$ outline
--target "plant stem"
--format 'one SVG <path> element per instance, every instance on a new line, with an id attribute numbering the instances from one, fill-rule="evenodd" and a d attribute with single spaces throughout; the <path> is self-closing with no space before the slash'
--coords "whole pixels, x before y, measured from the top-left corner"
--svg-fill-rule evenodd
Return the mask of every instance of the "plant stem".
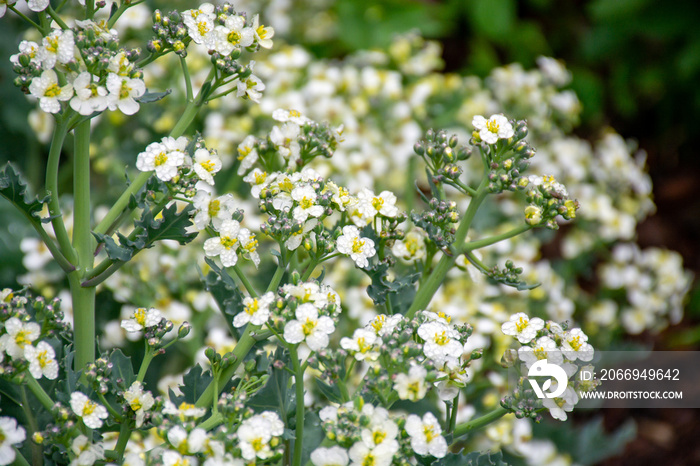
<path id="1" fill-rule="evenodd" d="M 32 25 L 33 26 L 38 30 L 43 33 L 44 33 L 44 28 L 43 28 L 25 15 L 20 11 L 16 9 L 14 5 L 7 5 L 7 8 L 14 12 L 16 14 L 25 21 Z"/>
<path id="2" fill-rule="evenodd" d="M 478 418 L 456 426 L 454 430 L 454 439 L 455 439 L 470 432 L 481 428 L 499 419 L 510 412 L 504 408 L 500 406 L 489 413 L 488 413 Z"/>
<path id="3" fill-rule="evenodd" d="M 445 276 L 454 264 L 458 256 L 457 254 L 448 255 L 443 252 L 443 255 L 435 268 L 424 283 L 420 287 L 411 306 L 405 315 L 408 319 L 412 318 L 418 310 L 425 309 L 444 280 Z M 487 188 L 489 180 L 484 175 L 476 192 L 476 196 L 471 201 L 455 235 L 454 243 L 461 246 L 464 242 L 475 215 L 479 207 L 488 193 Z"/>
<path id="4" fill-rule="evenodd" d="M 30 373 L 25 373 L 26 378 L 25 379 L 26 385 L 39 401 L 42 405 L 47 411 L 51 411 L 53 408 L 55 403 L 44 390 L 34 377 Z"/>
<path id="5" fill-rule="evenodd" d="M 255 298 L 259 296 L 257 292 L 250 282 L 247 277 L 240 269 L 237 264 L 232 267 L 238 277 L 241 281 L 243 285 L 251 296 L 251 297 Z"/>
<path id="6" fill-rule="evenodd" d="M 150 346 L 146 342 L 146 347 L 144 355 L 137 377 L 137 382 L 143 382 L 149 365 L 154 357 L 154 353 Z"/>
<path id="7" fill-rule="evenodd" d="M 459 402 L 459 395 L 460 397 L 459 393 L 453 400 L 451 417 L 450 418 L 448 428 L 448 433 L 453 431 L 455 429 L 458 410 Z"/>
<path id="8" fill-rule="evenodd" d="M 130 437 L 131 431 L 128 421 L 124 420 L 120 427 L 119 437 L 116 445 L 115 450 L 118 456 L 119 463 L 123 459 L 124 453 Z"/>
<path id="9" fill-rule="evenodd" d="M 74 340 L 76 351 L 74 363 L 75 370 L 81 370 L 89 363 L 94 361 L 95 357 L 95 287 L 83 287 L 81 284 L 81 278 L 77 271 L 69 274 L 68 276 L 72 300 L 74 319 Z"/>
<path id="10" fill-rule="evenodd" d="M 60 29 L 66 30 L 70 28 L 67 25 L 62 19 L 53 9 L 49 4 L 45 11 L 49 14 L 52 19 L 62 28 Z"/>
<path id="11" fill-rule="evenodd" d="M 295 375 L 296 403 L 296 418 L 295 435 L 293 461 L 293 466 L 301 466 L 302 456 L 302 452 L 305 408 L 304 403 L 304 383 L 303 378 L 304 370 L 300 363 L 296 348 L 296 345 L 289 345 L 290 357 Z"/>
<path id="12" fill-rule="evenodd" d="M 20 391 L 22 403 L 21 404 L 29 426 L 29 433 L 28 437 L 31 438 L 33 434 L 39 430 L 36 419 L 32 411 L 30 403 L 25 386 L 21 386 Z M 32 464 L 37 465 L 42 464 L 42 447 L 32 442 L 31 446 Z"/>
<path id="13" fill-rule="evenodd" d="M 466 243 L 462 247 L 461 252 L 464 253 L 485 247 L 516 236 L 533 228 L 530 224 L 523 224 L 504 233 L 487 238 Z"/>
<path id="14" fill-rule="evenodd" d="M 63 144 L 68 131 L 66 120 L 66 115 L 58 119 L 53 134 L 47 164 L 45 187 L 50 197 L 48 203 L 49 214 L 56 238 L 60 248 L 63 254 L 70 263 L 74 264 L 78 263 L 77 253 L 71 244 L 62 216 L 62 212 L 60 206 L 58 192 L 58 171 Z"/>
<path id="15" fill-rule="evenodd" d="M 17 448 L 13 446 L 12 448 L 14 449 L 15 453 L 15 459 L 13 463 L 12 462 L 13 465 L 24 466 L 31 466 L 29 462 L 28 462 Z"/>

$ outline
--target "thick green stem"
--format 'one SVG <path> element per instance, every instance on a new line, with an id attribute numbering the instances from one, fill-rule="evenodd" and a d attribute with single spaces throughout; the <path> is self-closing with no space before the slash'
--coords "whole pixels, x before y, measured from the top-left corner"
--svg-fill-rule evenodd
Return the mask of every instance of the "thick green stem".
<path id="1" fill-rule="evenodd" d="M 77 271 L 68 275 L 69 283 L 71 292 L 74 318 L 74 339 L 76 352 L 74 362 L 74 367 L 76 371 L 85 368 L 87 364 L 93 362 L 95 358 L 95 287 L 81 287 L 81 278 Z"/>
<path id="2" fill-rule="evenodd" d="M 131 429 L 128 422 L 124 420 L 120 427 L 119 437 L 115 448 L 116 454 L 117 452 L 119 463 L 123 459 L 124 453 L 129 440 L 131 435 Z"/>
<path id="3" fill-rule="evenodd" d="M 533 228 L 530 224 L 524 224 L 520 226 L 498 235 L 483 239 L 469 242 L 463 245 L 461 252 L 464 253 L 485 247 L 516 236 Z"/>
<path id="4" fill-rule="evenodd" d="M 54 130 L 49 153 L 47 166 L 45 186 L 50 197 L 48 203 L 48 209 L 55 235 L 60 248 L 63 254 L 70 263 L 77 264 L 78 262 L 77 254 L 71 244 L 63 219 L 59 201 L 58 184 L 58 172 L 62 148 L 68 131 L 68 125 L 64 118 L 59 118 L 56 123 Z"/>
<path id="5" fill-rule="evenodd" d="M 455 439 L 470 432 L 481 428 L 499 419 L 508 413 L 510 411 L 500 406 L 489 413 L 488 413 L 478 418 L 456 426 L 454 430 L 454 439 Z"/>
<path id="6" fill-rule="evenodd" d="M 32 406 L 27 395 L 26 387 L 21 386 L 21 391 L 22 407 L 29 426 L 28 438 L 31 438 L 33 434 L 39 430 L 38 424 L 36 420 Z M 43 458 L 42 447 L 32 442 L 31 446 L 32 464 L 37 466 L 43 464 Z"/>
<path id="7" fill-rule="evenodd" d="M 37 381 L 31 374 L 27 373 L 25 379 L 26 385 L 46 410 L 51 411 L 53 408 L 55 403 L 44 390 Z"/>
<path id="8" fill-rule="evenodd" d="M 448 272 L 454 264 L 458 256 L 455 251 L 449 255 L 444 253 L 438 264 L 425 282 L 421 285 L 411 306 L 405 315 L 408 319 L 412 318 L 418 310 L 426 309 L 433 296 L 443 282 Z M 454 243 L 461 246 L 465 240 L 475 215 L 479 207 L 488 193 L 487 188 L 489 180 L 484 176 L 476 192 L 476 196 L 471 201 L 455 235 Z"/>
<path id="9" fill-rule="evenodd" d="M 144 355 L 137 377 L 137 382 L 143 382 L 148 368 L 152 360 L 155 356 L 153 350 L 147 345 Z"/>
<path id="10" fill-rule="evenodd" d="M 304 383 L 303 379 L 304 369 L 301 365 L 299 359 L 296 349 L 296 345 L 290 347 L 290 357 L 295 375 L 296 407 L 296 418 L 295 435 L 293 459 L 293 466 L 301 466 L 303 445 L 304 416 L 305 412 L 304 399 Z"/>
<path id="11" fill-rule="evenodd" d="M 235 265 L 232 267 L 239 279 L 250 295 L 250 296 L 255 298 L 259 296 L 257 292 L 244 273 L 240 269 L 237 265 Z"/>

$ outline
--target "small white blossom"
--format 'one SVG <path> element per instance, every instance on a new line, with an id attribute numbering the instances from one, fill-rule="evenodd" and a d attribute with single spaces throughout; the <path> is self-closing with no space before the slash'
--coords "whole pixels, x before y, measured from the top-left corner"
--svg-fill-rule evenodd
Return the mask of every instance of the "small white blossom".
<path id="1" fill-rule="evenodd" d="M 536 336 L 538 331 L 544 329 L 544 321 L 541 319 L 536 317 L 531 319 L 524 313 L 516 313 L 510 317 L 509 321 L 502 324 L 502 331 L 504 334 L 516 337 L 521 344 L 526 344 L 533 340 Z"/>
<path id="2" fill-rule="evenodd" d="M 136 166 L 139 170 L 144 172 L 155 171 L 156 176 L 162 181 L 169 181 L 177 175 L 179 166 L 183 164 L 185 160 L 185 154 L 180 150 L 169 151 L 165 144 L 161 142 L 155 142 L 148 145 L 144 151 L 138 154 L 137 159 Z"/>
<path id="3" fill-rule="evenodd" d="M 299 111 L 292 109 L 278 109 L 272 112 L 272 118 L 282 123 L 290 121 L 300 126 L 304 125 L 310 121 L 307 117 L 303 116 Z"/>
<path id="4" fill-rule="evenodd" d="M 561 397 L 553 398 L 544 398 L 543 403 L 544 407 L 548 408 L 553 418 L 563 421 L 567 420 L 567 412 L 571 412 L 578 401 L 578 396 L 572 387 L 567 387 Z M 553 383 L 551 390 L 556 390 L 557 384 Z"/>
<path id="5" fill-rule="evenodd" d="M 269 412 L 265 412 L 260 415 L 256 415 L 243 421 L 237 430 L 237 434 L 239 438 L 239 446 L 241 449 L 241 456 L 246 460 L 251 461 L 257 458 L 263 460 L 271 457 L 274 453 L 270 445 L 271 437 L 278 437 L 282 435 L 284 431 L 284 425 L 276 414 Z"/>
<path id="6" fill-rule="evenodd" d="M 152 408 L 155 402 L 154 398 L 150 391 L 144 391 L 141 382 L 136 381 L 130 386 L 128 390 L 124 392 L 124 398 L 136 415 L 136 427 L 139 428 L 143 423 L 146 412 Z"/>
<path id="7" fill-rule="evenodd" d="M 26 431 L 22 426 L 18 426 L 16 419 L 2 415 L 0 418 L 0 465 L 8 465 L 14 462 L 16 455 L 13 446 L 17 445 L 25 441 L 26 435 Z"/>
<path id="8" fill-rule="evenodd" d="M 211 151 L 201 147 L 194 152 L 193 168 L 198 177 L 203 181 L 213 186 L 214 182 L 213 175 L 220 171 L 222 167 L 222 162 L 218 155 L 215 151 Z"/>
<path id="9" fill-rule="evenodd" d="M 549 337 L 543 336 L 536 341 L 533 347 L 527 346 L 523 346 L 518 349 L 518 356 L 525 363 L 528 368 L 538 360 L 547 359 L 550 364 L 560 364 L 563 360 L 561 350 L 557 345 L 555 341 Z"/>
<path id="10" fill-rule="evenodd" d="M 424 456 L 431 455 L 437 458 L 443 458 L 447 453 L 447 443 L 443 436 L 441 435 L 442 431 L 438 421 L 432 413 L 428 412 L 421 418 L 413 414 L 409 415 L 406 421 L 405 429 L 411 438 L 411 446 L 416 453 Z"/>
<path id="11" fill-rule="evenodd" d="M 230 220 L 238 205 L 238 203 L 231 193 L 214 198 L 211 186 L 203 182 L 198 182 L 196 186 L 197 191 L 192 200 L 195 211 L 193 222 L 196 230 L 201 231 L 207 228 L 211 224 L 218 232 L 224 220 Z"/>
<path id="12" fill-rule="evenodd" d="M 274 29 L 271 27 L 267 27 L 259 23 L 259 15 L 255 15 L 253 19 L 252 29 L 255 33 L 255 38 L 257 43 L 263 48 L 270 49 L 273 45 L 271 40 L 274 35 Z"/>
<path id="13" fill-rule="evenodd" d="M 103 424 L 103 420 L 108 417 L 108 413 L 105 407 L 91 400 L 84 394 L 80 392 L 72 392 L 71 397 L 70 404 L 73 411 L 77 416 L 81 418 L 83 422 L 88 428 L 95 429 L 100 428 Z"/>
<path id="14" fill-rule="evenodd" d="M 285 159 L 295 159 L 299 156 L 300 150 L 300 146 L 298 140 L 300 133 L 300 126 L 292 122 L 287 122 L 279 126 L 273 126 L 269 138 L 275 147 Z"/>
<path id="15" fill-rule="evenodd" d="M 248 171 L 258 160 L 258 155 L 256 147 L 257 140 L 253 135 L 248 135 L 237 147 L 238 156 L 237 157 L 240 163 L 237 171 L 238 175 L 242 175 Z"/>
<path id="16" fill-rule="evenodd" d="M 396 196 L 390 191 L 383 191 L 377 197 L 370 189 L 364 188 L 357 195 L 359 203 L 356 208 L 362 214 L 363 218 L 371 220 L 378 214 L 385 217 L 394 218 L 398 213 L 398 209 L 395 204 L 397 200 Z"/>
<path id="17" fill-rule="evenodd" d="M 353 354 L 356 360 L 361 361 L 366 359 L 375 360 L 379 357 L 378 347 L 376 346 L 380 341 L 375 332 L 362 328 L 354 330 L 352 338 L 344 337 L 340 340 L 340 346 Z"/>
<path id="18" fill-rule="evenodd" d="M 393 388 L 398 394 L 400 399 L 405 400 L 418 401 L 424 398 L 427 392 L 428 387 L 426 381 L 427 371 L 423 366 L 414 365 L 410 369 L 408 374 L 400 373 L 396 376 L 394 383 Z"/>
<path id="19" fill-rule="evenodd" d="M 375 317 L 372 321 L 368 323 L 366 327 L 371 328 L 377 335 L 382 336 L 390 334 L 393 330 L 404 318 L 401 314 L 395 314 L 388 317 L 384 314 L 380 314 L 379 316 Z"/>
<path id="20" fill-rule="evenodd" d="M 215 50 L 223 55 L 229 55 L 235 50 L 239 50 L 243 47 L 247 47 L 253 44 L 255 38 L 255 34 L 253 29 L 249 27 L 245 27 L 246 22 L 244 17 L 236 15 L 232 15 L 227 17 L 223 25 L 216 26 L 213 31 L 212 46 Z"/>
<path id="21" fill-rule="evenodd" d="M 297 307 L 295 315 L 296 319 L 289 322 L 285 325 L 284 332 L 284 338 L 288 343 L 295 344 L 304 341 L 312 351 L 317 351 L 328 346 L 329 340 L 328 335 L 332 333 L 335 329 L 333 321 L 330 317 L 324 316 L 319 317 L 317 308 L 312 303 L 306 303 Z"/>
<path id="22" fill-rule="evenodd" d="M 41 328 L 37 323 L 31 322 L 22 322 L 18 317 L 12 317 L 5 322 L 5 329 L 6 333 L 0 337 L 0 348 L 11 357 L 16 359 L 24 357 L 25 348 L 29 346 L 39 337 Z"/>
<path id="23" fill-rule="evenodd" d="M 39 379 L 43 376 L 50 380 L 57 379 L 59 367 L 55 357 L 55 352 L 52 346 L 45 341 L 41 341 L 36 347 L 29 345 L 25 346 L 24 353 L 24 357 L 29 363 L 29 370 L 31 374 L 35 379 Z"/>
<path id="24" fill-rule="evenodd" d="M 74 439 L 71 445 L 71 450 L 76 457 L 71 461 L 70 466 L 91 466 L 99 460 L 104 459 L 104 447 L 99 443 L 92 444 L 85 435 L 80 435 Z"/>
<path id="25" fill-rule="evenodd" d="M 389 466 L 392 462 L 394 452 L 386 445 L 382 444 L 375 448 L 370 448 L 363 441 L 358 441 L 349 449 L 349 458 L 351 461 L 350 466 L 362 466 L 366 465 L 379 466 Z"/>
<path id="26" fill-rule="evenodd" d="M 301 185 L 296 187 L 292 190 L 291 195 L 292 199 L 297 202 L 297 206 L 293 209 L 293 215 L 294 219 L 300 222 L 305 222 L 309 216 L 315 217 L 319 217 L 324 214 L 325 209 L 323 206 L 316 204 L 317 196 L 316 192 L 312 186 L 308 185 Z"/>
<path id="27" fill-rule="evenodd" d="M 263 188 L 267 186 L 269 182 L 274 178 L 268 175 L 267 173 L 257 168 L 256 168 L 246 176 L 242 180 L 252 185 L 251 190 L 251 194 L 253 198 L 258 199 L 260 193 Z"/>
<path id="28" fill-rule="evenodd" d="M 247 228 L 242 228 L 239 233 L 240 250 L 244 257 L 252 261 L 257 268 L 260 263 L 260 259 L 259 255 L 257 251 L 258 242 L 254 233 L 250 232 Z"/>
<path id="29" fill-rule="evenodd" d="M 177 408 L 171 401 L 167 400 L 164 403 L 162 412 L 169 415 L 176 416 L 181 420 L 184 421 L 188 419 L 198 419 L 206 414 L 206 408 L 199 408 L 192 404 L 184 402 L 182 402 Z"/>
<path id="30" fill-rule="evenodd" d="M 338 252 L 350 256 L 352 260 L 356 263 L 357 267 L 364 268 L 369 265 L 368 258 L 373 257 L 376 253 L 374 246 L 374 242 L 368 238 L 360 237 L 360 232 L 358 228 L 351 225 L 343 227 L 342 234 L 337 240 L 336 245 Z"/>
<path id="31" fill-rule="evenodd" d="M 140 108 L 139 104 L 135 99 L 144 95 L 146 91 L 145 83 L 142 79 L 136 78 L 131 78 L 110 73 L 107 78 L 106 86 L 109 93 L 108 97 L 110 110 L 118 110 L 127 115 L 134 115 Z"/>
<path id="32" fill-rule="evenodd" d="M 302 228 L 297 231 L 293 231 L 292 233 L 285 243 L 285 246 L 288 250 L 293 251 L 297 249 L 301 244 L 305 236 L 315 228 L 318 224 L 318 220 L 314 218 L 310 218 L 304 223 Z"/>
<path id="33" fill-rule="evenodd" d="M 200 428 L 195 428 L 189 433 L 181 426 L 178 425 L 168 430 L 167 437 L 170 444 L 183 454 L 194 454 L 203 451 L 206 445 L 207 435 L 206 431 Z"/>
<path id="34" fill-rule="evenodd" d="M 213 32 L 215 28 L 215 16 L 214 5 L 207 3 L 202 3 L 198 9 L 187 10 L 182 13 L 183 22 L 187 28 L 189 35 L 195 43 L 209 47 L 212 46 Z"/>
<path id="35" fill-rule="evenodd" d="M 41 76 L 33 79 L 29 87 L 30 94 L 39 100 L 40 108 L 47 113 L 57 113 L 61 111 L 61 106 L 60 102 L 70 100 L 73 95 L 73 88 L 71 84 L 67 84 L 61 87 L 58 82 L 58 78 L 54 70 L 50 69 L 42 72 Z"/>
<path id="36" fill-rule="evenodd" d="M 152 327 L 158 325 L 161 321 L 165 319 L 160 311 L 154 308 L 137 308 L 129 319 L 121 320 L 121 327 L 128 332 L 138 332 L 148 327 Z"/>
<path id="37" fill-rule="evenodd" d="M 439 364 L 449 361 L 455 362 L 462 356 L 463 350 L 463 344 L 458 340 L 460 333 L 448 326 L 438 322 L 427 322 L 420 325 L 417 332 L 420 337 L 425 341 L 423 348 L 424 355 Z"/>
<path id="38" fill-rule="evenodd" d="M 69 30 L 54 29 L 50 34 L 45 37 L 42 42 L 42 47 L 38 50 L 37 59 L 41 63 L 44 70 L 50 70 L 54 68 L 57 62 L 60 64 L 66 64 L 74 59 L 74 39 L 73 32 Z"/>
<path id="39" fill-rule="evenodd" d="M 263 296 L 256 298 L 247 297 L 243 300 L 244 310 L 235 316 L 233 322 L 234 327 L 238 328 L 251 322 L 254 325 L 262 325 L 268 321 L 270 314 L 270 306 L 276 298 L 272 292 L 266 292 Z"/>
<path id="40" fill-rule="evenodd" d="M 579 359 L 582 361 L 592 361 L 594 354 L 594 349 L 588 342 L 587 344 L 588 336 L 579 328 L 574 328 L 564 333 L 562 340 L 562 351 L 567 358 L 572 361 Z"/>
<path id="41" fill-rule="evenodd" d="M 500 139 L 508 139 L 514 136 L 514 129 L 506 117 L 500 114 L 496 114 L 491 116 L 488 120 L 484 117 L 479 115 L 473 117 L 472 124 L 479 133 L 480 139 L 488 144 L 495 144 Z"/>
<path id="42" fill-rule="evenodd" d="M 81 72 L 73 82 L 73 89 L 76 95 L 71 99 L 70 104 L 71 108 L 82 115 L 90 115 L 95 112 L 99 112 L 103 111 L 108 107 L 109 101 L 107 97 L 108 92 L 104 86 L 98 85 L 99 78 L 88 72 Z"/>
<path id="43" fill-rule="evenodd" d="M 259 104 L 262 97 L 262 91 L 265 90 L 265 85 L 256 75 L 251 74 L 246 78 L 237 80 L 236 85 L 237 89 L 236 93 L 237 97 L 243 97 L 249 99 Z"/>
<path id="44" fill-rule="evenodd" d="M 224 266 L 227 267 L 233 266 L 237 263 L 238 257 L 237 253 L 240 243 L 238 237 L 240 230 L 240 225 L 238 221 L 234 220 L 225 220 L 221 225 L 219 232 L 219 236 L 207 239 L 204 244 L 204 248 L 205 254 L 209 257 L 214 257 L 219 256 Z"/>
<path id="45" fill-rule="evenodd" d="M 392 249 L 392 254 L 398 258 L 410 264 L 420 261 L 424 258 L 427 252 L 425 241 L 425 235 L 421 230 L 416 230 L 409 231 L 402 240 L 396 240 Z"/>

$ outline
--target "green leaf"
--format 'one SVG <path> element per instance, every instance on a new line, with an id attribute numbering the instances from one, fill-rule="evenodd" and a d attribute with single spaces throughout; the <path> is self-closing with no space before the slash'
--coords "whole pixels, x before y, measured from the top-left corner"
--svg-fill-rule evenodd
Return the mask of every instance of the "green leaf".
<path id="1" fill-rule="evenodd" d="M 163 92 L 147 92 L 143 95 L 135 100 L 140 103 L 150 103 L 158 101 L 164 98 L 169 95 L 172 91 L 172 89 L 168 89 Z"/>
<path id="2" fill-rule="evenodd" d="M 279 346 L 274 354 L 274 361 L 284 367 L 278 368 L 274 363 L 269 366 L 269 372 L 270 376 L 264 387 L 260 390 L 248 401 L 247 406 L 252 408 L 257 412 L 261 412 L 267 410 L 272 410 L 278 413 L 281 419 L 287 420 L 294 409 L 295 405 L 295 390 L 287 387 L 290 377 L 290 373 L 283 368 L 291 365 L 288 352 Z"/>
<path id="3" fill-rule="evenodd" d="M 111 236 L 92 232 L 98 243 L 105 243 L 105 250 L 109 258 L 116 261 L 121 261 L 125 262 L 129 261 L 138 250 L 133 247 L 118 245 Z M 122 234 L 117 234 L 122 244 L 122 239 L 126 239 Z"/>
<path id="4" fill-rule="evenodd" d="M 415 289 L 413 285 L 421 275 L 417 273 L 407 275 L 402 277 L 398 277 L 393 281 L 387 281 L 388 264 L 379 263 L 363 269 L 368 276 L 372 279 L 372 283 L 367 289 L 367 293 L 373 301 L 375 305 L 383 305 L 390 294 L 398 294 L 398 302 L 405 304 L 406 299 L 411 293 L 415 294 Z"/>
<path id="5" fill-rule="evenodd" d="M 115 390 L 118 390 L 116 383 L 117 378 L 123 380 L 126 385 L 130 386 L 137 378 L 133 368 L 131 358 L 123 354 L 120 349 L 115 349 L 111 354 L 109 359 L 112 364 L 112 373 L 113 377 L 111 379 Z"/>
<path id="6" fill-rule="evenodd" d="M 244 307 L 243 301 L 244 297 L 242 292 L 238 288 L 232 278 L 226 271 L 219 268 L 214 261 L 205 257 L 205 262 L 209 265 L 212 270 L 206 278 L 202 277 L 202 281 L 207 291 L 213 296 L 217 303 L 221 312 L 223 313 L 228 326 L 233 335 L 240 339 L 240 330 L 233 327 L 232 322 L 233 318 L 238 314 L 243 311 Z"/>
<path id="7" fill-rule="evenodd" d="M 197 364 L 184 375 L 183 380 L 184 385 L 180 387 L 183 394 L 184 401 L 191 403 L 195 403 L 206 389 L 209 385 L 213 378 L 211 372 L 207 371 L 205 372 L 199 364 Z"/>
<path id="8" fill-rule="evenodd" d="M 197 232 L 187 232 L 186 228 L 191 226 L 190 213 L 194 208 L 191 204 L 178 213 L 177 207 L 174 203 L 161 211 L 161 219 L 155 219 L 152 210 L 145 210 L 142 215 L 141 219 L 135 222 L 135 226 L 143 228 L 144 232 L 145 247 L 149 247 L 157 241 L 169 239 L 177 241 L 182 245 L 189 243 L 197 236 Z"/>
<path id="9" fill-rule="evenodd" d="M 343 399 L 340 390 L 337 385 L 330 385 L 318 378 L 314 378 L 316 385 L 319 390 L 329 401 L 337 403 L 342 403 Z"/>
<path id="10" fill-rule="evenodd" d="M 432 466 L 509 466 L 505 461 L 504 463 L 502 452 L 497 452 L 493 453 L 489 452 L 482 453 L 477 451 L 478 452 L 471 452 L 465 455 L 461 454 L 456 454 L 450 453 L 444 457 L 432 463 Z"/>
<path id="11" fill-rule="evenodd" d="M 301 464 L 304 465 L 309 461 L 311 453 L 320 445 L 325 438 L 325 433 L 322 427 L 321 420 L 316 412 L 310 412 L 306 411 L 304 418 L 304 426 L 302 448 L 302 453 Z"/>
<path id="12" fill-rule="evenodd" d="M 43 198 L 32 198 L 28 196 L 27 189 L 27 184 L 22 177 L 17 169 L 9 161 L 0 172 L 0 194 L 11 202 L 19 209 L 25 213 L 30 217 L 42 222 L 47 223 L 51 219 L 41 219 L 37 216 L 42 210 L 44 204 L 51 198 L 48 195 Z"/>

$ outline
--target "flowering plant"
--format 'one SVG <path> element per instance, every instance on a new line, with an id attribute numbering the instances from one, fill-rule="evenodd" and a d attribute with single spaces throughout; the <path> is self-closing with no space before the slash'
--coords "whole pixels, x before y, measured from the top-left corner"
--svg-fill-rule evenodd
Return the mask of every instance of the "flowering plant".
<path id="1" fill-rule="evenodd" d="M 364 144 L 359 120 L 317 122 L 306 115 L 312 103 L 274 97 L 309 60 L 298 49 L 270 56 L 275 30 L 226 3 L 181 11 L 153 11 L 152 34 L 143 50 L 120 46 L 119 22 L 144 4 L 135 1 L 111 5 L 87 0 L 83 7 L 29 1 L 35 20 L 8 2 L 7 8 L 35 27 L 38 40 L 23 40 L 12 60 L 17 84 L 53 122 L 44 197 L 32 199 L 16 168 L 9 163 L 0 173 L 0 193 L 22 212 L 69 283 L 70 320 L 60 299 L 40 296 L 41 282 L 29 279 L 34 289 L 4 290 L 0 296 L 0 359 L 3 381 L 19 397 L 3 397 L 3 409 L 19 415 L 0 417 L 0 464 L 29 460 L 59 464 L 363 464 L 475 464 L 501 460 L 501 454 L 482 453 L 464 437 L 506 417 L 540 419 L 545 411 L 564 421 L 578 399 L 573 387 L 556 399 L 534 400 L 521 386 L 508 388 L 496 368 L 519 361 L 527 367 L 551 353 L 567 363 L 591 360 L 594 350 L 585 331 L 568 321 L 574 316 L 563 298 L 509 317 L 489 296 L 478 294 L 480 317 L 462 311 L 473 307 L 448 288 L 468 277 L 472 287 L 498 291 L 515 302 L 543 281 L 546 294 L 562 289 L 547 269 L 533 280 L 518 265 L 486 251 L 537 230 L 557 230 L 585 209 L 536 157 L 531 139 L 557 140 L 545 121 L 553 108 L 566 123 L 575 111 L 571 95 L 555 91 L 567 74 L 556 62 L 544 61 L 542 86 L 550 95 L 549 107 L 512 105 L 516 119 L 487 103 L 481 113 L 461 108 L 462 130 L 404 129 L 414 139 L 401 147 L 411 187 L 397 197 L 396 180 L 366 182 L 368 172 L 355 171 L 348 145 L 364 163 L 375 148 Z M 132 153 L 128 164 L 138 170 L 103 210 L 90 180 L 104 160 L 96 153 L 99 120 L 135 116 L 151 107 L 162 111 L 157 132 Z M 320 82 L 335 74 L 356 107 L 368 107 L 360 95 L 382 103 L 396 94 L 398 74 L 373 70 L 361 57 L 341 70 L 320 67 L 302 80 L 315 83 L 307 97 L 318 103 L 329 95 Z M 396 64 L 407 76 L 422 74 L 432 61 L 430 48 L 414 37 L 408 44 L 409 59 Z M 199 360 L 178 382 L 170 385 L 155 361 L 173 360 L 184 347 Z M 208 121 L 203 134 L 188 132 L 200 113 L 217 104 L 244 115 L 237 124 Z M 64 151 L 72 150 L 73 207 L 59 196 L 59 170 Z M 110 292 L 120 305 L 120 318 L 100 321 L 100 297 Z M 415 99 L 445 99 L 427 79 L 415 83 Z M 618 188 L 632 202 L 644 205 L 645 190 L 626 179 Z M 194 261 L 200 271 L 193 274 L 205 290 L 187 298 L 198 314 L 172 297 L 198 288 L 191 279 Z M 610 219 L 594 210 L 583 216 L 595 227 L 618 233 Z M 643 326 L 664 326 L 667 309 L 660 302 Z M 509 100 L 507 77 L 494 76 L 494 93 Z M 577 391 L 596 387 L 576 380 L 576 366 L 567 374 Z M 412 110 L 399 102 L 391 108 L 401 121 Z M 181 68 L 179 79 L 158 72 L 157 66 Z M 507 335 L 516 338 L 521 348 L 507 352 Z M 586 248 L 571 238 L 572 255 Z M 360 76 L 363 89 L 349 87 Z M 231 124 L 234 137 L 220 134 Z M 263 100 L 269 86 L 273 100 Z M 257 105 L 238 108 L 243 100 Z M 668 294 L 683 295 L 668 285 Z M 34 398 L 42 409 L 29 407 Z"/>

